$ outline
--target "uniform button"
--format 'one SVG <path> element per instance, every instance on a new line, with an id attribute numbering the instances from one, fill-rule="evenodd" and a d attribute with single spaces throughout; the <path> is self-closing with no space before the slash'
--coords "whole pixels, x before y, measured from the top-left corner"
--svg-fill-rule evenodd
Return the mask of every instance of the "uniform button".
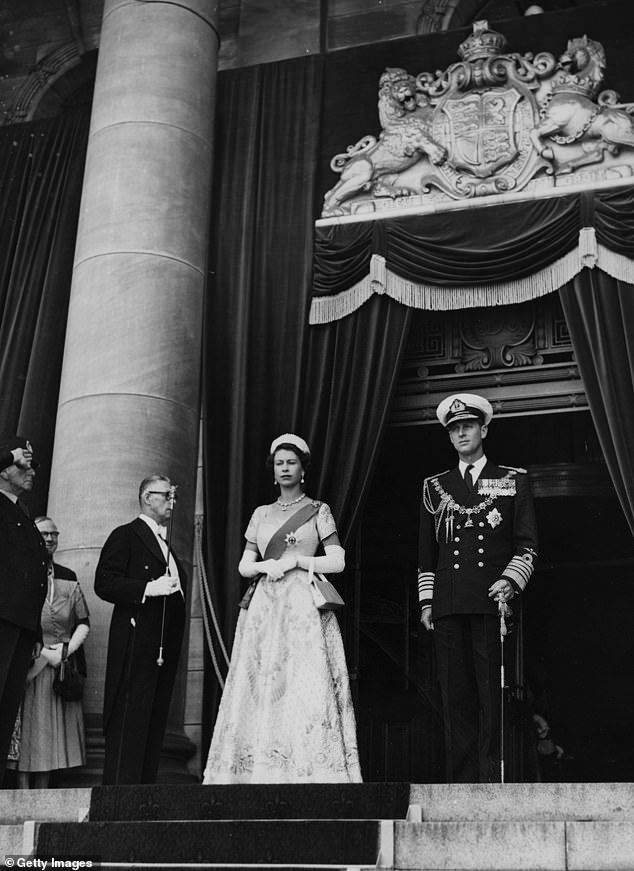
<path id="1" fill-rule="evenodd" d="M 458 536 L 457 535 L 454 539 L 454 542 L 458 542 L 460 541 L 460 537 Z"/>
<path id="2" fill-rule="evenodd" d="M 483 540 L 484 538 L 485 537 L 481 534 L 478 535 L 478 540 Z"/>
<path id="3" fill-rule="evenodd" d="M 480 521 L 479 524 L 480 527 L 484 527 L 484 522 Z"/>
<path id="4" fill-rule="evenodd" d="M 455 564 L 454 565 L 454 569 L 459 569 L 460 567 L 461 566 L 457 563 Z"/>
<path id="5" fill-rule="evenodd" d="M 482 548 L 478 548 L 478 553 L 484 553 L 484 549 Z"/>
<path id="6" fill-rule="evenodd" d="M 20 527 L 21 525 L 21 523 L 19 522 L 17 522 L 17 526 Z"/>
<path id="7" fill-rule="evenodd" d="M 459 556 L 459 550 L 454 550 L 453 554 L 456 556 Z"/>
<path id="8" fill-rule="evenodd" d="M 461 524 L 457 524 L 456 527 L 456 529 L 460 530 L 461 528 Z"/>
<path id="9" fill-rule="evenodd" d="M 483 567 L 484 565 L 484 563 L 482 562 L 478 562 L 478 567 Z"/>

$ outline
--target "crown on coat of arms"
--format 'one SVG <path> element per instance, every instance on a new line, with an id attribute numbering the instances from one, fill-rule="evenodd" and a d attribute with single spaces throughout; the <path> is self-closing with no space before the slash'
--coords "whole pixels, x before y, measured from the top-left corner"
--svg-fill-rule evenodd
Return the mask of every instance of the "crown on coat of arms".
<path id="1" fill-rule="evenodd" d="M 473 33 L 458 47 L 458 54 L 462 60 L 468 62 L 497 56 L 503 54 L 507 45 L 506 37 L 500 33 L 489 29 L 487 20 L 480 20 L 473 23 Z"/>
<path id="2" fill-rule="evenodd" d="M 589 76 L 582 76 L 561 72 L 553 80 L 551 87 L 551 93 L 572 94 L 577 94 L 591 98 L 596 92 L 598 88 L 597 83 Z"/>
<path id="3" fill-rule="evenodd" d="M 559 63 L 562 67 L 554 77 L 551 86 L 552 93 L 576 94 L 591 98 L 595 95 L 599 88 L 601 83 L 606 62 L 604 49 L 600 43 L 583 36 L 569 41 L 566 52 L 559 59 Z M 585 68 L 583 74 L 579 69 L 579 65 Z M 573 69 L 577 65 L 577 72 Z"/>

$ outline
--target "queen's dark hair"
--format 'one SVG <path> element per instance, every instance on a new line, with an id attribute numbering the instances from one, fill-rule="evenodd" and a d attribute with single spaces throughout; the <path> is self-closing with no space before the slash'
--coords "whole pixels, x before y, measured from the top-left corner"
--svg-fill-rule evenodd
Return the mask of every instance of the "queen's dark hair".
<path id="1" fill-rule="evenodd" d="M 308 471 L 311 462 L 309 454 L 300 450 L 296 445 L 289 443 L 282 443 L 277 445 L 274 451 L 267 456 L 265 463 L 265 465 L 268 471 L 272 471 L 273 469 L 275 455 L 279 450 L 283 449 L 292 451 L 298 458 L 305 473 Z"/>

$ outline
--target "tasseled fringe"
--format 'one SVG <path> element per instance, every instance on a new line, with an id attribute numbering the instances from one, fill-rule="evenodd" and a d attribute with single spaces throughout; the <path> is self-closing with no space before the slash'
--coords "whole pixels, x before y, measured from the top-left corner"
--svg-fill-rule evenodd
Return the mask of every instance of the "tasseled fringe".
<path id="1" fill-rule="evenodd" d="M 596 235 L 594 227 L 583 227 L 579 233 L 579 257 L 584 267 L 593 268 L 597 265 L 598 255 Z"/>
<path id="2" fill-rule="evenodd" d="M 634 261 L 615 253 L 596 243 L 594 228 L 582 228 L 579 235 L 579 246 L 547 267 L 525 278 L 486 285 L 442 287 L 412 282 L 402 278 L 387 269 L 385 259 L 379 255 L 372 255 L 369 275 L 348 290 L 332 297 L 317 297 L 312 300 L 309 321 L 312 325 L 336 321 L 354 312 L 375 293 L 384 294 L 400 303 L 414 308 L 439 311 L 523 303 L 556 291 L 572 279 L 585 267 L 592 268 L 597 267 L 618 280 L 634 284 Z"/>
<path id="3" fill-rule="evenodd" d="M 385 258 L 380 255 L 372 254 L 369 274 L 356 284 L 347 290 L 333 296 L 313 298 L 311 305 L 309 319 L 310 324 L 318 324 L 329 323 L 343 318 L 355 311 L 376 293 L 382 294 L 386 292 L 389 274 L 386 268 Z"/>
<path id="4" fill-rule="evenodd" d="M 423 285 L 412 283 L 388 272 L 389 277 L 387 293 L 391 298 L 410 307 L 435 311 L 452 310 L 495 306 L 526 302 L 553 292 L 572 279 L 582 268 L 578 251 L 574 250 L 549 266 L 525 278 L 486 285 L 444 288 L 432 285 Z"/>
<path id="5" fill-rule="evenodd" d="M 598 268 L 615 279 L 630 284 L 634 284 L 634 261 L 624 256 L 614 252 L 601 245 L 598 245 Z"/>

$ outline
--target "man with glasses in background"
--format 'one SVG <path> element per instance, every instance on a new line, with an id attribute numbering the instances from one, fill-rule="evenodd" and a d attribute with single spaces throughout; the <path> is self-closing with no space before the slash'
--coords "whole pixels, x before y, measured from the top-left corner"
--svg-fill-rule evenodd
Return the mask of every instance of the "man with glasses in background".
<path id="1" fill-rule="evenodd" d="M 176 497 L 175 488 L 170 479 L 162 475 L 152 475 L 142 481 L 139 490 L 140 515 L 131 522 L 113 530 L 102 549 L 95 576 L 95 591 L 98 596 L 114 605 L 109 634 L 104 695 L 103 726 L 105 737 L 104 784 L 156 783 L 161 750 L 183 637 L 185 622 L 184 594 L 186 578 L 181 565 L 168 544 L 168 528 Z"/>

